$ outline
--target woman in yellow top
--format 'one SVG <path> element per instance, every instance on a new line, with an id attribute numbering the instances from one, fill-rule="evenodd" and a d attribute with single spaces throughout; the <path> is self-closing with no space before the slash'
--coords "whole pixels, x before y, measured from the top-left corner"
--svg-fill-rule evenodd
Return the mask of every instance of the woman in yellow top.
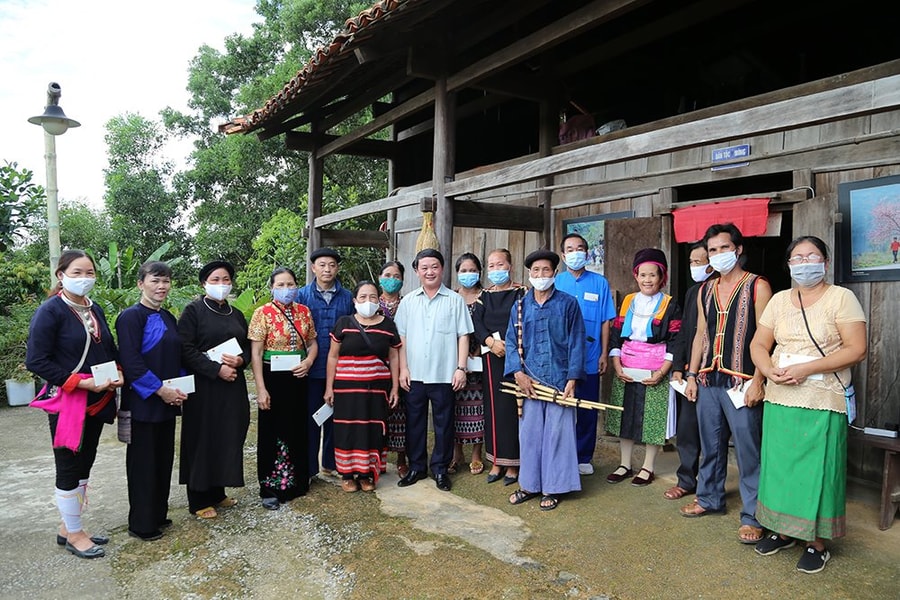
<path id="1" fill-rule="evenodd" d="M 281 503 L 306 494 L 309 487 L 308 461 L 306 456 L 307 438 L 306 418 L 307 374 L 317 355 L 316 331 L 310 311 L 306 306 L 294 302 L 297 290 L 296 276 L 293 271 L 285 267 L 278 267 L 271 274 L 268 282 L 273 300 L 257 309 L 253 314 L 248 330 L 248 338 L 251 342 L 251 364 L 257 391 L 258 417 L 257 468 L 263 507 L 272 510 L 278 509 Z"/>
<path id="2" fill-rule="evenodd" d="M 865 359 L 867 351 L 865 316 L 859 302 L 848 289 L 827 284 L 828 252 L 826 244 L 818 237 L 804 236 L 793 241 L 787 249 L 787 263 L 797 287 L 774 294 L 762 314 L 750 347 L 752 361 L 767 379 L 761 454 L 761 471 L 756 518 L 772 534 L 756 543 L 756 553 L 769 556 L 794 545 L 797 538 L 807 545 L 796 567 L 802 572 L 818 573 L 831 557 L 823 541 L 845 535 L 845 506 L 848 409 L 855 410 L 855 399 L 846 399 L 845 387 L 852 391 L 849 368 Z"/>

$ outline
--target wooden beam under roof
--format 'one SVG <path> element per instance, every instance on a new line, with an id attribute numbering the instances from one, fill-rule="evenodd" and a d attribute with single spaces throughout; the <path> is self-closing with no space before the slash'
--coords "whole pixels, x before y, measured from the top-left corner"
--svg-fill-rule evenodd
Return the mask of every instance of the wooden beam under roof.
<path id="1" fill-rule="evenodd" d="M 448 77 L 448 91 L 458 90 L 484 79 L 545 49 L 561 43 L 626 11 L 631 10 L 650 0 L 596 0 L 584 7 L 491 55 Z M 434 90 L 427 90 L 357 129 L 322 147 L 316 154 L 319 158 L 336 152 L 434 103 Z"/>
<path id="2" fill-rule="evenodd" d="M 368 247 L 384 249 L 389 248 L 390 236 L 388 232 L 376 231 L 344 230 L 338 230 L 320 229 L 319 231 L 322 247 Z"/>
<path id="3" fill-rule="evenodd" d="M 392 141 L 366 139 L 359 140 L 351 146 L 343 149 L 341 154 L 389 159 L 394 159 L 397 152 L 397 143 Z M 294 150 L 313 152 L 324 143 L 339 139 L 338 136 L 326 134 L 316 135 L 308 132 L 286 131 L 285 145 L 287 149 Z"/>
<path id="4" fill-rule="evenodd" d="M 542 232 L 544 228 L 544 212 L 542 208 L 496 203 L 457 200 L 453 204 L 453 227 L 468 227 L 486 229 L 513 229 L 527 231 Z"/>
<path id="5" fill-rule="evenodd" d="M 457 123 L 467 117 L 500 104 L 508 100 L 507 96 L 495 94 L 487 94 L 456 108 L 456 119 Z M 398 142 L 417 136 L 434 128 L 434 119 L 433 117 L 396 133 L 396 138 Z"/>

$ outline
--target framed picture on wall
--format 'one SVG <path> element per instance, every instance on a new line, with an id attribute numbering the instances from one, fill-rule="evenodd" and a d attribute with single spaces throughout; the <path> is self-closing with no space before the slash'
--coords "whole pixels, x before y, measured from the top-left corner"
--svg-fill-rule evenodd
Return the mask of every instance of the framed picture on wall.
<path id="1" fill-rule="evenodd" d="M 847 283 L 869 281 L 900 281 L 900 175 L 843 183 L 838 186 L 840 221 L 837 232 L 836 281 Z"/>
<path id="2" fill-rule="evenodd" d="M 606 220 L 630 218 L 634 216 L 633 211 L 619 212 L 567 219 L 563 221 L 563 234 L 577 233 L 586 239 L 589 245 L 586 269 L 597 273 L 604 274 L 605 256 L 606 249 L 605 240 L 605 224 Z"/>

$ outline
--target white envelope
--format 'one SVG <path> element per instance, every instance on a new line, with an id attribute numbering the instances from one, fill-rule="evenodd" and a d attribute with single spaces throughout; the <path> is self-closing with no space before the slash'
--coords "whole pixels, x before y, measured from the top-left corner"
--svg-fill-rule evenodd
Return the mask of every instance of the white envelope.
<path id="1" fill-rule="evenodd" d="M 467 370 L 470 372 L 483 372 L 483 363 L 481 357 L 467 357 Z"/>
<path id="2" fill-rule="evenodd" d="M 313 413 L 312 417 L 318 426 L 322 426 L 325 421 L 332 416 L 333 412 L 333 407 L 326 403 Z"/>
<path id="3" fill-rule="evenodd" d="M 683 395 L 685 394 L 687 381 L 683 379 L 680 382 L 675 380 L 670 380 L 668 385 L 677 392 Z"/>
<path id="4" fill-rule="evenodd" d="M 820 357 L 788 353 L 781 353 L 779 359 L 779 367 L 784 368 L 796 364 L 802 364 L 816 360 Z M 824 375 L 820 373 L 808 375 L 807 379 L 820 381 L 824 379 Z"/>
<path id="5" fill-rule="evenodd" d="M 104 383 L 108 380 L 115 382 L 119 380 L 118 370 L 115 361 L 110 361 L 108 362 L 91 366 L 91 371 L 96 384 L 98 385 Z"/>
<path id="6" fill-rule="evenodd" d="M 641 369 L 635 368 L 623 367 L 624 374 L 632 378 L 636 382 L 640 382 L 651 377 L 652 375 L 651 370 L 647 369 Z"/>
<path id="7" fill-rule="evenodd" d="M 211 360 L 222 364 L 222 354 L 228 354 L 236 356 L 242 354 L 242 348 L 235 338 L 233 337 L 220 344 L 210 349 L 205 352 L 206 356 Z"/>
<path id="8" fill-rule="evenodd" d="M 303 359 L 303 356 L 299 354 L 285 354 L 283 355 L 272 355 L 270 358 L 270 363 L 271 371 L 291 371 L 294 367 L 298 366 Z"/>
<path id="9" fill-rule="evenodd" d="M 190 394 L 195 392 L 195 382 L 194 375 L 187 375 L 185 376 L 163 380 L 163 385 L 170 388 L 176 389 L 185 394 Z"/>
<path id="10" fill-rule="evenodd" d="M 732 402 L 736 409 L 742 409 L 745 405 L 744 397 L 745 395 L 744 385 L 743 384 L 736 388 L 732 388 L 727 390 L 727 394 L 729 398 Z"/>

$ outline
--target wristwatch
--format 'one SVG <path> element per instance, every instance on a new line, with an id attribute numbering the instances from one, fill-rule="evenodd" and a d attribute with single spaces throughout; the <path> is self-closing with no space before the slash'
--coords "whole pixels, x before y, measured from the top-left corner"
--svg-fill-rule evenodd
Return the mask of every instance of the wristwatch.
<path id="1" fill-rule="evenodd" d="M 466 368 L 461 366 L 459 366 L 455 369 L 458 370 L 459 370 L 465 373 L 466 372 Z"/>
<path id="2" fill-rule="evenodd" d="M 685 378 L 692 377 L 696 378 L 698 375 L 696 372 L 688 371 L 685 374 Z"/>

